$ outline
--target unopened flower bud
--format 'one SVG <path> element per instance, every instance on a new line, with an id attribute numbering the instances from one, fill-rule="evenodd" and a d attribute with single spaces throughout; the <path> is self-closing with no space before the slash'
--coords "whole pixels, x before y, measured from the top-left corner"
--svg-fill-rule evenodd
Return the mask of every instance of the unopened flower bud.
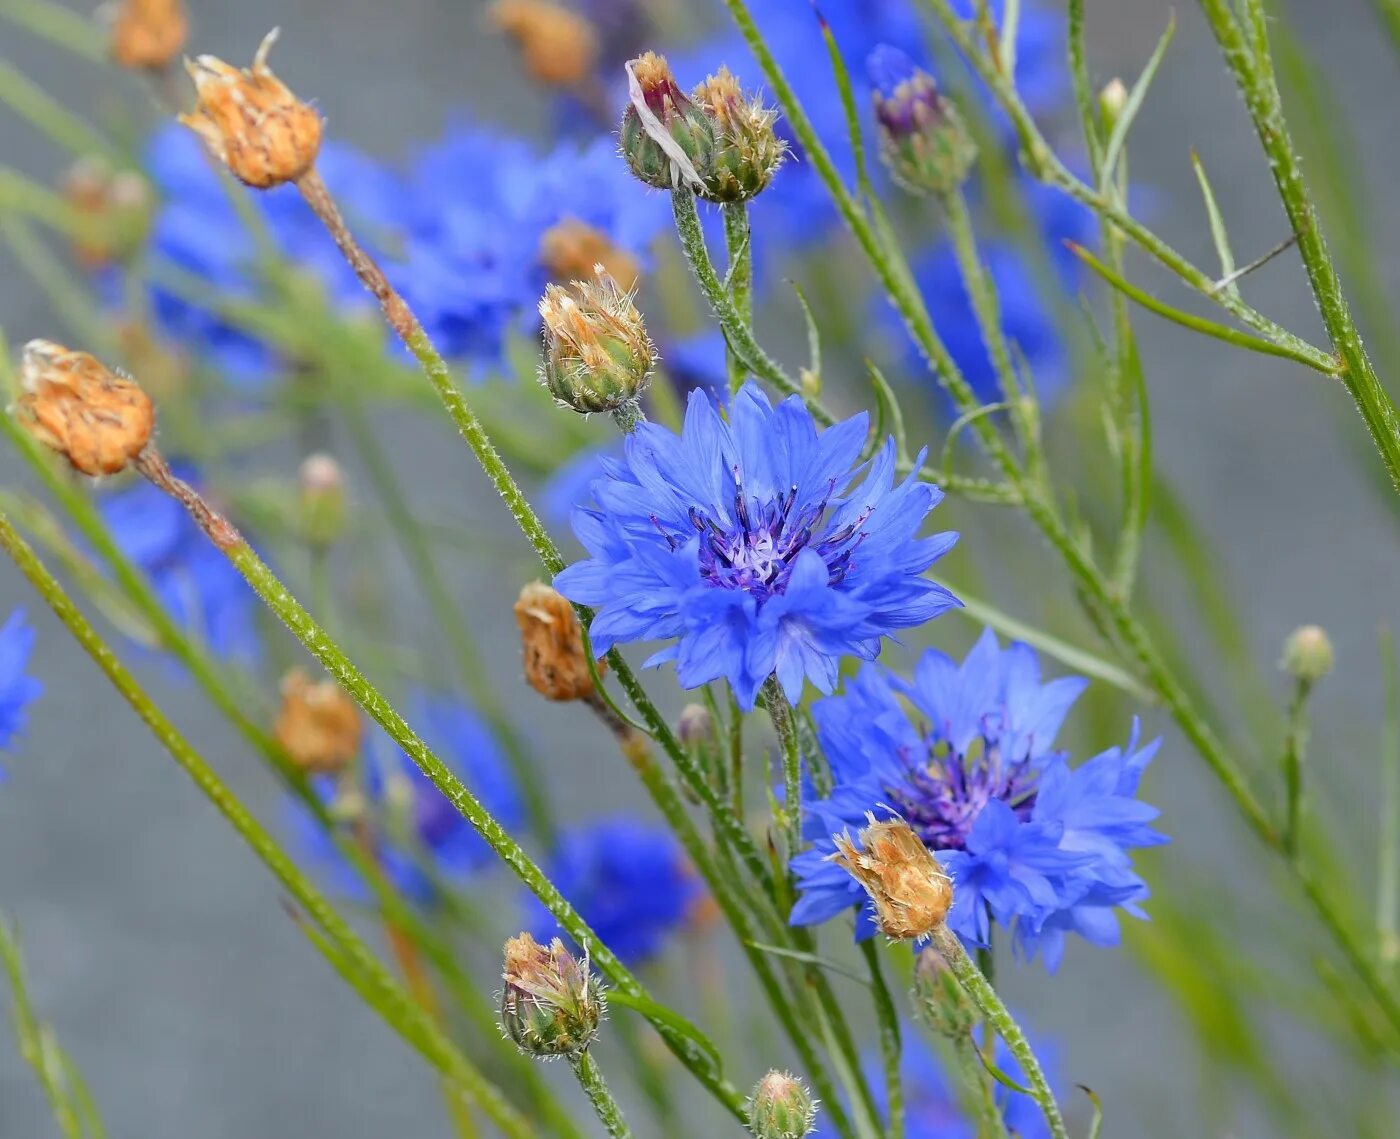
<path id="1" fill-rule="evenodd" d="M 360 750 L 362 726 L 356 703 L 330 678 L 314 682 L 300 669 L 293 669 L 284 678 L 281 685 L 282 702 L 274 727 L 275 737 L 296 767 L 309 774 L 327 774 L 342 770 L 354 761 Z"/>
<path id="2" fill-rule="evenodd" d="M 705 745 L 710 738 L 712 730 L 712 719 L 709 711 L 704 705 L 691 703 L 683 708 L 678 719 L 677 734 L 681 743 L 688 747 L 700 747 Z"/>
<path id="3" fill-rule="evenodd" d="M 939 93 L 933 76 L 913 63 L 908 55 L 896 48 L 881 44 L 868 58 L 867 66 L 874 89 L 873 99 L 882 160 L 897 183 L 910 193 L 918 195 L 946 193 L 963 184 L 977 157 L 977 146 L 953 104 Z"/>
<path id="4" fill-rule="evenodd" d="M 1128 91 L 1120 78 L 1114 78 L 1102 89 L 1098 97 L 1100 112 L 1105 128 L 1111 131 L 1122 113 L 1128 98 Z"/>
<path id="5" fill-rule="evenodd" d="M 898 939 L 917 939 L 927 937 L 944 922 L 953 898 L 951 881 L 930 851 L 902 818 L 878 822 L 868 813 L 868 826 L 859 833 L 857 845 L 846 833 L 835 836 L 836 853 L 828 857 L 844 869 L 864 888 L 875 904 L 877 925 L 886 936 Z"/>
<path id="6" fill-rule="evenodd" d="M 346 518 L 346 502 L 344 474 L 338 462 L 329 454 L 315 453 L 303 460 L 298 475 L 299 509 L 302 533 L 306 540 L 313 545 L 325 547 L 333 544 L 343 532 Z"/>
<path id="7" fill-rule="evenodd" d="M 62 193 L 81 225 L 73 243 L 73 251 L 78 261 L 91 268 L 103 266 L 122 259 L 139 247 L 148 227 L 152 210 L 152 196 L 145 180 L 133 171 L 113 172 L 99 160 L 84 157 L 73 165 L 63 179 Z"/>
<path id="8" fill-rule="evenodd" d="M 540 241 L 540 259 L 553 281 L 562 284 L 577 280 L 589 280 L 599 265 L 625 292 L 635 289 L 641 277 L 641 265 L 636 257 L 615 245 L 606 234 L 575 218 L 569 217 L 548 229 Z"/>
<path id="9" fill-rule="evenodd" d="M 109 52 L 114 62 L 125 68 L 156 70 L 163 69 L 179 56 L 185 44 L 188 31 L 188 20 L 182 0 L 121 0 L 109 10 Z"/>
<path id="10" fill-rule="evenodd" d="M 803 1139 L 815 1129 L 816 1103 L 801 1082 L 790 1074 L 773 1070 L 763 1077 L 755 1087 L 748 1104 L 748 1127 L 755 1139 Z"/>
<path id="11" fill-rule="evenodd" d="M 967 992 L 948 966 L 942 954 L 929 946 L 919 953 L 916 961 L 914 1003 L 916 1011 L 932 1030 L 950 1039 L 959 1040 L 965 1039 L 979 1019 L 978 1009 Z"/>
<path id="12" fill-rule="evenodd" d="M 704 182 L 701 197 L 720 203 L 744 201 L 767 189 L 783 159 L 786 147 L 775 131 L 776 111 L 766 107 L 759 98 L 743 94 L 737 79 L 724 66 L 707 78 L 692 92 L 692 97 L 711 117 L 715 138 L 714 158 L 710 168 L 701 172 Z"/>
<path id="13" fill-rule="evenodd" d="M 514 606 L 514 611 L 521 636 L 526 681 L 539 693 L 551 701 L 574 701 L 590 698 L 595 690 L 584 647 L 581 626 L 573 606 L 555 589 L 541 582 L 532 582 L 523 588 Z"/>
<path id="14" fill-rule="evenodd" d="M 546 1059 L 562 1056 L 576 1056 L 584 1051 L 596 1034 L 604 1006 L 601 989 L 587 965 L 570 954 L 558 937 L 547 948 L 538 944 L 529 933 L 523 933 L 505 943 L 504 989 L 501 1006 L 501 1021 L 506 1034 L 525 1054 Z"/>
<path id="15" fill-rule="evenodd" d="M 614 411 L 635 403 L 648 386 L 657 355 L 633 298 L 598 266 L 595 282 L 574 282 L 570 287 L 548 286 L 539 307 L 544 327 L 544 355 L 541 367 L 541 381 L 559 403 L 581 413 Z"/>
<path id="16" fill-rule="evenodd" d="M 716 142 L 712 119 L 705 109 L 696 105 L 680 88 L 665 58 L 650 51 L 627 64 L 630 101 L 621 125 L 621 148 L 631 170 L 641 181 L 656 188 L 669 189 L 686 184 L 698 189 L 706 185 L 706 175 L 713 167 Z"/>
<path id="17" fill-rule="evenodd" d="M 37 440 L 63 455 L 76 470 L 93 477 L 120 472 L 141 453 L 153 432 L 155 413 L 154 404 L 133 380 L 110 372 L 93 356 L 41 339 L 26 344 L 20 367 L 21 395 L 12 410 L 18 422 Z"/>
<path id="18" fill-rule="evenodd" d="M 592 76 L 599 54 L 599 43 L 595 30 L 587 19 L 550 0 L 495 0 L 488 13 L 495 26 L 514 39 L 521 52 L 523 64 L 528 74 L 542 84 L 567 88 L 579 85 Z"/>
<path id="19" fill-rule="evenodd" d="M 323 125 L 317 110 L 296 98 L 267 66 L 267 56 L 278 34 L 276 28 L 262 41 L 250 69 L 241 70 L 206 54 L 185 65 L 196 85 L 197 105 L 193 113 L 182 115 L 179 120 L 196 132 L 217 159 L 225 164 L 234 176 L 251 187 L 264 189 L 299 179 L 313 168 L 320 148 Z"/>
<path id="20" fill-rule="evenodd" d="M 1324 629 L 1314 624 L 1297 628 L 1287 639 L 1280 664 L 1281 668 L 1296 679 L 1313 684 L 1332 670 L 1334 663 L 1334 651 L 1331 641 Z"/>

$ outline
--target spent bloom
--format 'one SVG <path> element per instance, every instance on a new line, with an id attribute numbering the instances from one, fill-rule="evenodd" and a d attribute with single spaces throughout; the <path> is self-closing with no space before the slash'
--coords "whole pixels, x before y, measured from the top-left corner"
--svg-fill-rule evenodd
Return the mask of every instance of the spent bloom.
<path id="1" fill-rule="evenodd" d="M 281 706 L 274 724 L 274 736 L 296 766 L 304 772 L 318 774 L 339 772 L 352 763 L 359 753 L 362 736 L 362 724 L 356 704 L 336 682 L 328 678 L 314 682 L 302 669 L 294 669 L 283 678 L 281 686 Z"/>
<path id="2" fill-rule="evenodd" d="M 623 461 L 606 463 L 606 475 L 591 486 L 594 505 L 575 509 L 572 524 L 591 557 L 565 569 L 554 582 L 564 596 L 597 609 L 590 631 L 596 653 L 617 644 L 645 640 L 670 640 L 648 663 L 674 662 L 681 685 L 688 689 L 725 677 L 745 709 L 751 709 L 766 677 L 776 675 L 790 701 L 796 703 L 808 678 L 824 693 L 833 690 L 841 657 L 875 658 L 885 635 L 929 620 L 959 602 L 923 574 L 957 539 L 951 532 L 921 539 L 917 534 L 942 493 L 912 477 L 896 485 L 892 440 L 865 465 L 859 460 L 869 429 L 864 413 L 820 433 L 800 398 L 792 397 L 773 407 L 757 385 L 747 384 L 736 396 L 725 420 L 704 392 L 691 393 L 681 435 L 645 422 L 627 439 Z"/>
<path id="3" fill-rule="evenodd" d="M 0 748 L 8 749 L 23 730 L 28 707 L 43 691 L 43 683 L 26 673 L 35 638 L 35 631 L 27 622 L 23 610 L 15 609 L 0 627 Z"/>
<path id="4" fill-rule="evenodd" d="M 501 1022 L 505 1033 L 525 1054 L 544 1059 L 577 1055 L 586 1049 L 595 1036 L 604 1010 L 604 1000 L 598 980 L 592 975 L 586 960 L 579 960 L 569 953 L 561 939 L 555 938 L 547 946 L 539 944 L 527 931 L 505 942 Z"/>
<path id="5" fill-rule="evenodd" d="M 629 967 L 651 960 L 662 952 L 670 935 L 703 913 L 706 899 L 702 886 L 674 835 L 667 829 L 624 816 L 607 818 L 563 832 L 545 868 L 548 877 L 610 950 Z M 565 934 L 554 918 L 532 894 L 526 899 L 526 925 L 541 942 Z"/>
<path id="6" fill-rule="evenodd" d="M 493 0 L 488 13 L 494 25 L 516 41 L 526 73 L 541 84 L 557 87 L 576 86 L 591 78 L 601 47 L 592 24 L 581 15 L 551 0 Z"/>
<path id="7" fill-rule="evenodd" d="M 1055 734 L 1085 683 L 1074 677 L 1042 682 L 1035 650 L 1019 642 L 1002 649 L 988 630 L 961 664 L 932 649 L 921 657 L 911 682 L 868 664 L 840 696 L 818 702 L 812 710 L 835 785 L 829 798 L 809 801 L 803 833 L 814 845 L 793 860 L 801 895 L 791 915 L 794 925 L 820 923 L 867 901 L 861 886 L 831 858 L 842 850 L 838 840 L 873 814 L 878 818 L 901 818 L 936 856 L 954 883 L 948 925 L 966 941 L 986 945 L 992 922 L 1014 929 L 1018 946 L 1028 959 L 1043 948 L 1048 969 L 1056 969 L 1071 931 L 1100 946 L 1117 943 L 1117 908 L 1142 917 L 1137 904 L 1148 896 L 1147 884 L 1134 872 L 1129 850 L 1169 841 L 1148 826 L 1158 811 L 1135 798 L 1141 774 L 1157 750 L 1157 742 L 1139 748 L 1136 725 L 1126 748 L 1115 747 L 1074 768 L 1054 744 Z M 856 929 L 860 937 L 874 932 L 873 915 L 864 907 Z"/>
<path id="8" fill-rule="evenodd" d="M 182 0 L 120 0 L 105 12 L 109 25 L 108 49 L 113 61 L 123 67 L 133 69 L 162 70 L 181 54 L 188 32 L 188 17 Z"/>

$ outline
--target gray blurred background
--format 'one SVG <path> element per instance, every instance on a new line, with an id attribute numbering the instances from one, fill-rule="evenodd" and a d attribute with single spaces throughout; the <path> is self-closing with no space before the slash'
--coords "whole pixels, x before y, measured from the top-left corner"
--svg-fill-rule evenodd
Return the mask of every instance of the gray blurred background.
<path id="1" fill-rule="evenodd" d="M 0 613 L 22 603 L 40 630 L 34 668 L 49 686 L 0 794 L 0 905 L 22 923 L 36 999 L 86 1074 L 116 1139 L 446 1136 L 435 1085 L 424 1066 L 326 968 L 282 914 L 273 882 L 181 775 L 13 572 L 0 566 Z M 1377 717 L 1376 624 L 1400 619 L 1395 583 L 1400 527 L 1363 468 L 1345 391 L 1291 365 L 1233 352 L 1144 316 L 1137 323 L 1153 402 L 1158 460 L 1203 520 L 1236 586 L 1256 658 L 1271 668 L 1284 635 L 1303 620 L 1327 626 L 1340 663 L 1317 697 L 1313 771 L 1335 817 L 1349 820 L 1344 851 L 1369 893 Z M 436 134 L 447 113 L 466 108 L 491 121 L 539 123 L 542 109 L 521 92 L 513 57 L 484 29 L 477 5 L 444 0 L 191 1 L 196 48 L 241 61 L 273 23 L 284 29 L 279 68 L 299 92 L 314 93 L 336 134 L 385 157 Z M 1207 164 L 1241 260 L 1273 246 L 1287 230 L 1246 118 L 1194 4 L 1144 0 L 1088 0 L 1094 79 L 1136 75 L 1172 9 L 1180 29 L 1133 139 L 1134 178 L 1154 188 L 1155 225 L 1192 260 L 1209 265 L 1212 249 L 1187 156 L 1194 146 Z M 1170 1004 L 1123 953 L 1076 946 L 1058 978 L 1046 985 L 1040 970 L 1005 970 L 1011 995 L 1043 1034 L 1061 1038 L 1062 1069 L 1104 1096 L 1111 1136 L 1198 1136 L 1198 1065 Z M 1358 120 L 1371 185 L 1380 188 L 1383 264 L 1390 285 L 1400 273 L 1400 241 L 1386 191 L 1400 175 L 1394 121 L 1400 69 L 1365 0 L 1295 0 L 1291 14 Z M 1222 807 L 1197 758 L 1174 737 L 1160 713 L 1148 713 L 1148 729 L 1169 733 L 1149 791 L 1191 872 L 1283 891 Z M 263 817 L 277 819 L 279 792 L 190 688 L 149 666 L 142 675 Z M 455 517 L 475 517 L 507 536 L 467 452 L 444 434 L 413 436 L 409 469 L 429 501 Z M 592 808 L 639 801 L 639 792 L 615 766 L 610 781 L 576 763 L 572 717 L 525 703 L 530 731 L 557 774 L 559 795 Z M 105 76 L 0 23 L 0 52 L 77 109 L 93 106 Z M 1249 282 L 1250 300 L 1284 325 L 1323 341 L 1297 258 L 1287 256 Z M 26 1067 L 0 1044 L 0 1139 L 31 1139 L 57 1133 Z M 42 301 L 0 250 L 0 320 L 13 342 L 59 332 Z M 62 168 L 61 156 L 0 110 L 2 160 L 48 181 Z M 455 584 L 481 610 L 510 670 L 516 667 L 508 610 L 513 584 L 463 578 Z M 1322 1092 L 1338 1077 L 1335 1058 L 1290 1036 Z M 1230 1128 L 1240 1138 L 1270 1134 L 1268 1123 L 1246 1112 Z"/>

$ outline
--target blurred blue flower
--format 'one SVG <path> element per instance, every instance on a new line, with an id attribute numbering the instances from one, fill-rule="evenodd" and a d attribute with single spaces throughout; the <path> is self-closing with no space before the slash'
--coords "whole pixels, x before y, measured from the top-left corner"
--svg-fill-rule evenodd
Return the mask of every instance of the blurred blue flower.
<path id="1" fill-rule="evenodd" d="M 254 665 L 262 654 L 253 621 L 259 605 L 251 588 L 177 501 L 148 483 L 140 481 L 101 498 L 98 506 L 120 549 L 147 575 L 168 612 L 187 634 L 217 656 L 236 659 Z M 178 462 L 172 464 L 175 475 L 197 486 L 200 478 L 190 465 Z"/>
<path id="2" fill-rule="evenodd" d="M 812 711 L 835 783 L 831 796 L 807 803 L 803 834 L 813 845 L 792 861 L 802 893 L 790 917 L 794 924 L 817 924 L 859 905 L 858 937 L 874 932 L 864 893 L 849 875 L 826 858 L 835 850 L 833 835 L 863 827 L 867 811 L 881 818 L 902 817 L 938 856 L 955 883 L 949 925 L 967 942 L 987 944 L 992 922 L 1015 929 L 1017 946 L 1029 959 L 1042 950 L 1048 970 L 1058 968 L 1068 931 L 1102 946 L 1118 941 L 1117 908 L 1142 917 L 1136 903 L 1148 897 L 1147 884 L 1133 872 L 1129 850 L 1169 841 L 1148 826 L 1159 812 L 1135 797 L 1142 772 L 1157 750 L 1157 741 L 1139 748 L 1136 723 L 1127 747 L 1111 749 L 1075 769 L 1052 745 L 1064 717 L 1086 684 L 1078 677 L 1041 682 L 1038 658 L 1031 647 L 1016 642 L 1003 650 L 989 629 L 960 665 L 934 649 L 923 654 L 909 682 L 871 664 L 850 680 L 841 696 L 817 702 Z"/>
<path id="3" fill-rule="evenodd" d="M 790 701 L 799 700 L 806 680 L 830 693 L 842 656 L 873 659 L 893 630 L 919 625 L 959 602 L 923 573 L 956 542 L 956 533 L 917 538 L 925 518 L 942 497 L 938 489 L 911 477 L 895 485 L 893 443 L 887 443 L 867 466 L 859 461 L 869 427 L 864 413 L 820 433 L 802 401 L 794 396 L 774 407 L 752 382 L 739 391 L 725 421 L 704 392 L 691 393 L 681 436 L 653 423 L 642 424 L 627 440 L 625 458 L 592 486 L 593 507 L 580 507 L 573 515 L 574 530 L 592 556 L 565 569 L 555 584 L 570 599 L 597 608 L 591 629 L 594 648 L 601 654 L 615 644 L 644 640 L 673 640 L 647 663 L 675 662 L 679 682 L 688 689 L 725 677 L 747 711 L 767 677 L 775 673 Z"/>
<path id="4" fill-rule="evenodd" d="M 693 390 L 703 390 L 716 399 L 727 400 L 727 383 L 726 345 L 723 333 L 716 327 L 689 337 L 670 341 L 663 348 L 661 359 L 665 374 L 679 394 L 686 395 Z"/>
<path id="5" fill-rule="evenodd" d="M 28 707 L 43 691 L 42 682 L 26 673 L 35 638 L 35 630 L 27 623 L 23 610 L 15 609 L 0 628 L 0 748 L 9 748 L 24 728 Z M 0 779 L 4 770 L 0 769 Z"/>
<path id="6" fill-rule="evenodd" d="M 545 866 L 545 873 L 607 947 L 628 967 L 645 963 L 661 954 L 668 937 L 694 916 L 705 897 L 702 885 L 673 834 L 667 829 L 619 815 L 565 831 Z M 524 924 L 539 941 L 566 936 L 540 901 L 529 894 Z"/>
<path id="7" fill-rule="evenodd" d="M 379 734 L 366 749 L 359 786 L 378 841 L 377 857 L 393 889 L 417 904 L 430 907 L 438 898 L 439 883 L 460 883 L 493 866 L 498 860 L 475 829 L 405 753 Z M 411 719 L 425 740 L 507 831 L 523 825 L 525 812 L 521 794 L 500 747 L 487 725 L 467 704 L 455 698 L 417 693 L 410 701 Z M 305 806 L 289 799 L 292 827 L 306 850 L 345 895 L 365 902 L 371 895 L 365 883 Z M 333 804 L 340 789 L 334 776 L 317 778 L 314 788 L 326 804 Z"/>
<path id="8" fill-rule="evenodd" d="M 1065 345 L 1037 286 L 1030 266 L 1012 245 L 998 240 L 982 241 L 980 249 L 998 299 L 1002 326 L 1016 366 L 1028 368 L 1041 406 L 1050 406 L 1066 387 L 1068 376 Z M 937 329 L 954 360 L 982 404 L 998 402 L 1015 394 L 1003 392 L 975 315 L 953 248 L 943 241 L 914 262 L 913 272 Z M 906 348 L 906 365 L 914 375 L 928 376 L 928 367 L 899 324 Z M 899 321 L 882 297 L 880 304 L 887 326 L 893 326 Z"/>

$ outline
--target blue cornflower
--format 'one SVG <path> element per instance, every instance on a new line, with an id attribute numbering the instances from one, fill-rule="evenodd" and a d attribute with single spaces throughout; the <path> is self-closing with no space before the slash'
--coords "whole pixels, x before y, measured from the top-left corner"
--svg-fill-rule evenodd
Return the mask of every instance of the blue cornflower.
<path id="1" fill-rule="evenodd" d="M 563 832 L 545 868 L 548 877 L 604 943 L 623 963 L 633 967 L 659 956 L 671 934 L 696 915 L 705 898 L 703 887 L 671 831 L 620 815 Z M 554 918 L 533 895 L 529 896 L 525 926 L 541 941 L 564 935 Z"/>
<path id="2" fill-rule="evenodd" d="M 1003 331 L 1011 347 L 1013 363 L 1029 370 L 1038 399 L 1048 407 L 1064 389 L 1068 378 L 1065 347 L 1052 316 L 1034 280 L 1032 269 L 1013 245 L 997 240 L 984 241 L 980 249 L 999 301 Z M 941 337 L 962 373 L 982 403 L 996 403 L 1015 394 L 1003 392 L 979 326 L 951 244 L 941 243 L 914 262 L 914 275 Z M 927 374 L 927 366 L 907 339 L 907 366 L 917 374 Z M 886 307 L 886 321 L 894 322 Z"/>
<path id="3" fill-rule="evenodd" d="M 24 728 L 28 706 L 44 691 L 42 683 L 26 673 L 35 637 L 35 630 L 27 624 L 23 610 L 15 609 L 0 628 L 0 748 L 8 748 Z M 4 770 L 0 769 L 0 779 Z"/>
<path id="4" fill-rule="evenodd" d="M 495 864 L 495 856 L 474 828 L 404 752 L 379 735 L 368 747 L 358 788 L 363 795 L 363 807 L 373 820 L 378 860 L 395 890 L 422 906 L 434 904 L 440 883 L 462 882 Z M 494 735 L 473 709 L 458 699 L 419 693 L 411 699 L 412 718 L 428 744 L 508 831 L 523 825 L 525 812 L 522 796 Z M 309 811 L 297 801 L 290 801 L 292 823 L 308 852 L 322 864 L 342 892 L 355 899 L 368 899 L 368 889 Z M 335 777 L 319 777 L 314 791 L 333 808 L 340 788 Z"/>
<path id="5" fill-rule="evenodd" d="M 908 682 L 875 665 L 866 665 L 841 696 L 817 702 L 812 711 L 835 784 L 831 796 L 808 803 L 803 834 L 814 845 L 793 860 L 802 893 L 792 913 L 793 924 L 821 923 L 866 900 L 853 878 L 829 861 L 836 833 L 860 829 L 867 813 L 903 817 L 936 855 L 955 882 L 949 925 L 968 942 L 987 944 L 992 922 L 1015 929 L 1017 944 L 1028 958 L 1043 949 L 1048 970 L 1059 966 L 1066 932 L 1075 932 L 1099 946 L 1117 943 L 1117 907 L 1141 917 L 1136 903 L 1147 897 L 1147 884 L 1133 872 L 1129 850 L 1169 841 L 1148 826 L 1158 811 L 1135 798 L 1142 772 L 1157 750 L 1157 742 L 1139 748 L 1136 724 L 1126 749 L 1113 748 L 1075 769 L 1052 745 L 1064 717 L 1085 686 L 1083 679 L 1063 678 L 1042 684 L 1035 650 L 1017 642 L 1003 650 L 988 630 L 960 665 L 934 649 L 924 654 Z M 863 908 L 857 934 L 866 937 L 875 929 Z"/>
<path id="6" fill-rule="evenodd" d="M 554 583 L 567 598 L 597 608 L 590 633 L 599 654 L 620 642 L 673 640 L 647 663 L 674 662 L 681 685 L 689 689 L 725 677 L 747 711 L 767 677 L 775 674 L 789 700 L 796 703 L 808 678 L 825 693 L 833 690 L 841 657 L 875 658 L 885 635 L 926 621 L 959 602 L 923 573 L 956 542 L 956 533 L 917 538 L 925 518 L 942 497 L 938 489 L 911 477 L 896 485 L 892 440 L 865 466 L 858 461 L 869 429 L 865 413 L 820 433 L 801 400 L 792 396 L 775 407 L 752 382 L 733 399 L 727 422 L 704 392 L 691 393 L 682 434 L 644 423 L 626 441 L 625 457 L 592 486 L 593 507 L 579 507 L 572 516 L 575 531 L 592 557 L 563 570 Z"/>
<path id="7" fill-rule="evenodd" d="M 661 357 L 663 368 L 668 378 L 681 395 L 696 389 L 701 389 L 721 400 L 727 399 L 727 377 L 726 346 L 723 334 L 719 329 L 715 328 L 684 338 L 664 344 Z"/>
<path id="8" fill-rule="evenodd" d="M 251 665 L 261 654 L 254 627 L 257 599 L 248 584 L 192 519 L 181 504 L 148 483 L 139 482 L 102 498 L 98 505 L 119 547 L 149 578 L 170 615 L 194 639 L 218 656 L 235 658 Z M 197 486 L 199 478 L 189 465 L 177 462 L 171 465 L 179 477 Z"/>

